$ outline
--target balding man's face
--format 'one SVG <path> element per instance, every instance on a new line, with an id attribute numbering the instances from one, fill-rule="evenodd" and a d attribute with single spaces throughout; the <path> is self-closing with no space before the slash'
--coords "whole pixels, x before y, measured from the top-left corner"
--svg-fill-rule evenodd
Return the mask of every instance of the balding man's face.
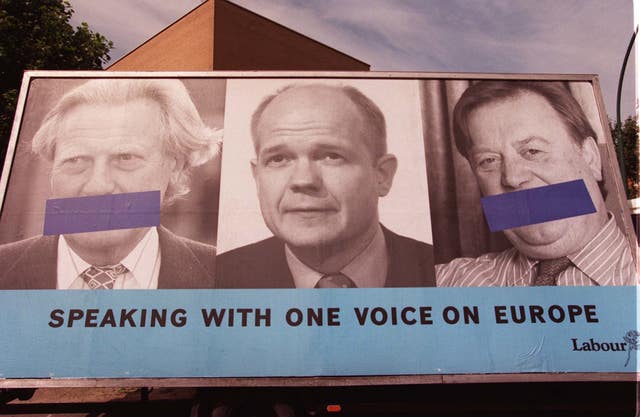
<path id="1" fill-rule="evenodd" d="M 382 171 L 364 139 L 365 132 L 362 117 L 353 103 L 337 90 L 315 86 L 297 88 L 284 92 L 268 105 L 257 125 L 257 159 L 252 165 L 264 221 L 271 231 L 293 248 L 328 248 L 352 247 L 370 239 L 378 224 L 378 198 L 388 192 L 392 177 Z"/>
<path id="2" fill-rule="evenodd" d="M 582 145 L 578 145 L 569 133 L 560 116 L 543 97 L 532 93 L 523 93 L 513 98 L 488 104 L 477 109 L 470 114 L 468 123 L 473 145 L 470 151 L 470 162 L 484 196 L 499 194 L 579 179 L 584 180 L 598 213 L 516 228 L 505 231 L 505 235 L 522 253 L 535 258 L 551 258 L 564 256 L 577 252 L 602 226 L 604 205 L 597 183 L 601 178 L 601 165 L 598 147 L 593 138 L 587 138 Z"/>
<path id="3" fill-rule="evenodd" d="M 163 196 L 167 189 L 171 176 L 177 168 L 175 160 L 167 157 L 163 151 L 162 130 L 159 107 L 151 101 L 143 99 L 118 106 L 106 105 L 81 105 L 69 111 L 62 122 L 55 148 L 51 180 L 53 198 L 65 198 L 159 190 Z M 74 234 L 65 236 L 70 243 L 95 250 L 130 246 L 138 241 L 146 229 L 128 229 Z"/>

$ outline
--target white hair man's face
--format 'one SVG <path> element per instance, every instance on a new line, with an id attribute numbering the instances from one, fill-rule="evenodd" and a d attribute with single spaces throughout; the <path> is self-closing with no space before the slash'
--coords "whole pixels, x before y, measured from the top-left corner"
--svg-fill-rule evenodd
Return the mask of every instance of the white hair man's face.
<path id="1" fill-rule="evenodd" d="M 362 118 L 354 104 L 339 91 L 315 86 L 296 88 L 283 93 L 267 106 L 257 126 L 258 151 L 257 160 L 252 163 L 262 213 L 266 224 L 273 233 L 294 249 L 324 248 L 332 251 L 357 247 L 370 239 L 378 224 L 378 198 L 386 194 L 390 187 L 394 172 L 385 172 L 379 168 L 363 138 L 365 131 Z"/>
<path id="2" fill-rule="evenodd" d="M 473 143 L 469 159 L 483 195 L 488 196 L 574 180 L 583 179 L 598 213 L 505 230 L 505 235 L 521 252 L 531 257 L 544 259 L 564 256 L 574 253 L 583 247 L 603 225 L 604 203 L 597 183 L 601 178 L 601 163 L 598 148 L 593 138 L 587 138 L 582 145 L 577 145 L 559 115 L 544 97 L 531 93 L 523 93 L 513 98 L 488 104 L 477 109 L 470 114 L 468 124 Z"/>
<path id="3" fill-rule="evenodd" d="M 55 146 L 51 180 L 53 198 L 80 197 L 159 190 L 163 199 L 172 175 L 178 167 L 175 159 L 167 157 L 164 151 L 160 110 L 157 104 L 147 99 L 141 99 L 121 105 L 92 104 L 80 105 L 72 109 L 63 117 Z M 71 234 L 65 236 L 70 245 L 88 250 L 110 252 L 119 248 L 131 250 L 143 236 L 147 228 L 141 228 Z"/>

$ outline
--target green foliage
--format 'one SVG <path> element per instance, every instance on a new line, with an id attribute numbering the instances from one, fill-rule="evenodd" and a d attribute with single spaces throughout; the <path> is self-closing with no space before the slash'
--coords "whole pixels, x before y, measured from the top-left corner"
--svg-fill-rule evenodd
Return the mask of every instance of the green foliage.
<path id="1" fill-rule="evenodd" d="M 85 22 L 75 28 L 71 26 L 70 19 L 74 12 L 69 2 L 65 0 L 0 0 L 0 157 L 3 161 L 8 142 L 19 89 L 24 70 L 91 70 L 102 69 L 102 65 L 110 60 L 109 52 L 114 44 L 99 33 L 92 32 Z"/>
<path id="2" fill-rule="evenodd" d="M 638 137 L 638 125 L 636 117 L 630 116 L 620 125 L 622 144 L 623 161 L 626 175 L 625 186 L 628 199 L 640 197 L 640 183 L 638 173 L 639 158 Z M 610 123 L 611 134 L 617 149 L 619 142 L 617 132 L 616 125 Z"/>

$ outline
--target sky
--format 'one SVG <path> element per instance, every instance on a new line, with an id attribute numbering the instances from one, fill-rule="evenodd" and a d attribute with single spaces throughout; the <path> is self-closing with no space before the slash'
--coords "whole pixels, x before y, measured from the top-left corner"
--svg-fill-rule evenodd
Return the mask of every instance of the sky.
<path id="1" fill-rule="evenodd" d="M 618 81 L 624 55 L 633 31 L 633 0 L 320 0 L 232 0 L 235 3 L 370 64 L 372 71 L 482 72 L 517 73 L 574 73 L 599 75 L 608 115 L 614 117 Z M 112 63 L 198 5 L 200 0 L 159 1 L 155 0 L 71 0 L 75 13 L 71 24 L 86 21 L 90 27 L 113 41 Z M 622 117 L 635 113 L 635 63 L 632 54 L 626 71 L 622 99 Z"/>

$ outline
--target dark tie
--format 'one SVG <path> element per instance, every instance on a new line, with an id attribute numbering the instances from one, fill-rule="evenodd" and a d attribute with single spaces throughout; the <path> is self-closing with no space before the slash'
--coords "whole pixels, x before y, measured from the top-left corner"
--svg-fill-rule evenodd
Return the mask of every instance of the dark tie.
<path id="1" fill-rule="evenodd" d="M 553 286 L 558 285 L 556 281 L 559 274 L 565 270 L 572 263 L 566 256 L 561 258 L 541 260 L 538 265 L 538 273 L 534 281 L 533 286 Z"/>
<path id="2" fill-rule="evenodd" d="M 98 266 L 92 266 L 88 268 L 80 274 L 82 278 L 88 285 L 92 289 L 113 289 L 116 279 L 120 276 L 128 272 L 127 268 L 121 264 L 116 265 Z"/>
<path id="3" fill-rule="evenodd" d="M 357 287 L 352 280 L 342 273 L 338 272 L 338 273 L 327 274 L 321 277 L 315 286 L 315 288 L 355 288 Z"/>

